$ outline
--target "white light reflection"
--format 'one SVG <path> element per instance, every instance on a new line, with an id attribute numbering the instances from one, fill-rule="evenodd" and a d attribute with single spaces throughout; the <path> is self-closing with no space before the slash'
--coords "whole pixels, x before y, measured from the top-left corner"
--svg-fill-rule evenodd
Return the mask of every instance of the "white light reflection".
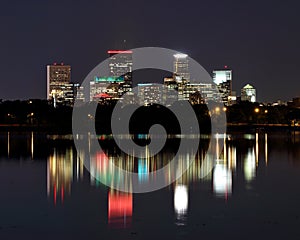
<path id="1" fill-rule="evenodd" d="M 268 164 L 268 135 L 269 134 L 265 133 L 265 161 L 266 167 Z"/>
<path id="2" fill-rule="evenodd" d="M 31 159 L 33 159 L 34 149 L 34 136 L 32 131 L 31 133 Z"/>
<path id="3" fill-rule="evenodd" d="M 10 132 L 8 132 L 7 135 L 7 142 L 8 140 L 7 147 L 7 154 L 9 159 L 10 155 Z"/>
<path id="4" fill-rule="evenodd" d="M 224 137 L 224 146 L 223 144 L 224 148 L 223 146 L 224 152 L 224 161 L 227 162 L 227 144 L 226 137 Z"/>
<path id="5" fill-rule="evenodd" d="M 258 167 L 258 160 L 259 148 L 258 137 L 258 133 L 256 133 L 256 139 L 255 154 L 256 154 L 255 157 L 256 164 Z"/>
<path id="6" fill-rule="evenodd" d="M 217 133 L 215 137 L 216 139 L 216 155 L 219 160 L 220 149 L 219 151 L 219 138 L 220 138 L 218 134 Z"/>
<path id="7" fill-rule="evenodd" d="M 233 170 L 235 170 L 236 166 L 236 147 L 229 143 L 227 142 L 231 140 L 230 136 L 227 135 L 226 139 L 225 137 L 224 140 L 224 164 L 227 165 L 228 165 L 228 169 Z"/>
<path id="8" fill-rule="evenodd" d="M 89 131 L 88 133 L 88 147 L 90 153 L 91 151 L 91 136 Z"/>
<path id="9" fill-rule="evenodd" d="M 213 173 L 213 190 L 216 196 L 220 197 L 224 197 L 226 198 L 232 194 L 232 174 L 231 170 L 226 167 L 226 165 L 218 163 L 215 166 Z"/>
<path id="10" fill-rule="evenodd" d="M 76 166 L 76 176 L 77 182 L 80 178 L 81 180 L 83 179 L 84 167 L 84 152 L 82 151 L 77 151 Z"/>
<path id="11" fill-rule="evenodd" d="M 255 138 L 253 134 L 244 134 L 244 139 L 249 140 L 254 140 Z"/>
<path id="12" fill-rule="evenodd" d="M 177 220 L 176 224 L 179 225 L 185 225 L 186 215 L 188 208 L 188 190 L 187 186 L 182 184 L 179 184 L 175 186 L 174 195 L 174 208 L 176 215 Z"/>
<path id="13" fill-rule="evenodd" d="M 256 157 L 254 151 L 253 147 L 251 150 L 250 148 L 245 158 L 244 163 L 244 172 L 245 180 L 249 182 L 250 181 L 254 179 L 256 175 Z"/>
<path id="14" fill-rule="evenodd" d="M 232 146 L 229 146 L 228 151 L 228 164 L 229 168 L 233 170 L 236 169 L 236 147 Z"/>

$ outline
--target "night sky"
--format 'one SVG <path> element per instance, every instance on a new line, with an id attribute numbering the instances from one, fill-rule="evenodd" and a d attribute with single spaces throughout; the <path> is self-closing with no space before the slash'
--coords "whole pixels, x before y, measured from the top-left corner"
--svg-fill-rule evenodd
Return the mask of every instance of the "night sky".
<path id="1" fill-rule="evenodd" d="M 300 95 L 299 71 L 300 65 L 300 26 L 299 1 L 255 0 L 249 1 L 241 0 L 235 1 L 227 0 L 161 1 L 139 1 L 109 0 L 105 1 L 61 0 L 48 1 L 44 0 L 2 0 L 0 8 L 0 26 L 1 30 L 0 45 L 0 58 L 1 74 L 0 99 L 18 99 L 41 98 L 46 99 L 46 65 L 55 62 L 63 62 L 72 66 L 72 82 L 81 82 L 88 73 L 99 63 L 107 57 L 106 50 L 113 48 L 120 48 L 124 39 L 127 39 L 127 48 L 146 47 L 152 46 L 170 48 L 187 53 L 205 67 L 209 72 L 215 68 L 220 68 L 226 65 L 233 69 L 233 89 L 239 94 L 241 87 L 248 82 L 257 88 L 259 101 L 274 101 L 278 99 L 287 100 Z"/>

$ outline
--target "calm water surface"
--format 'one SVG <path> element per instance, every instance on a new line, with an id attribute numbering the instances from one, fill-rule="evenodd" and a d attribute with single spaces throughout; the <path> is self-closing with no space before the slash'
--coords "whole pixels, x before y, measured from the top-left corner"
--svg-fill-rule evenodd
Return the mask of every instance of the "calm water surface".
<path id="1" fill-rule="evenodd" d="M 276 133 L 233 134 L 218 138 L 214 143 L 215 150 L 219 153 L 214 169 L 204 178 L 200 178 L 201 169 L 209 140 L 203 137 L 196 159 L 182 178 L 165 188 L 154 192 L 139 194 L 122 193 L 104 186 L 86 170 L 83 163 L 84 153 L 77 153 L 69 136 L 50 136 L 33 132 L 25 133 L 4 132 L 0 134 L 0 239 L 152 239 L 300 239 L 300 134 Z M 148 160 L 131 158 L 123 154 L 107 136 L 100 136 L 99 141 L 105 150 L 106 154 L 91 150 L 90 165 L 93 175 L 114 180 L 114 171 L 108 167 L 109 160 L 125 169 L 139 173 L 139 181 L 147 181 L 147 173 L 164 166 L 174 154 L 177 142 L 173 141 L 159 154 Z M 224 143 L 224 148 L 219 148 L 220 142 Z"/>

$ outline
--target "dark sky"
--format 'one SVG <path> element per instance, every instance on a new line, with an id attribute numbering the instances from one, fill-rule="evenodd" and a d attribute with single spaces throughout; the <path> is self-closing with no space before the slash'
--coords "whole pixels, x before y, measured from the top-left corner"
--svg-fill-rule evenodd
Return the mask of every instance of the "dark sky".
<path id="1" fill-rule="evenodd" d="M 2 0 L 0 8 L 0 58 L 1 74 L 0 99 L 15 99 L 46 98 L 46 64 L 63 61 L 67 64 L 72 65 L 72 81 L 81 82 L 91 69 L 107 57 L 106 50 L 112 48 L 119 48 L 122 41 L 126 39 L 129 48 L 152 46 L 170 48 L 187 53 L 205 67 L 208 71 L 227 65 L 233 69 L 233 89 L 239 92 L 241 87 L 247 83 L 251 83 L 258 89 L 258 101 L 270 101 L 280 99 L 287 100 L 300 95 L 299 71 L 300 67 L 300 16 L 299 11 L 300 3 L 296 0 L 274 1 L 269 0 L 235 1 L 227 0 L 159 1 L 89 0 L 54 0 L 50 1 L 42 0 Z"/>

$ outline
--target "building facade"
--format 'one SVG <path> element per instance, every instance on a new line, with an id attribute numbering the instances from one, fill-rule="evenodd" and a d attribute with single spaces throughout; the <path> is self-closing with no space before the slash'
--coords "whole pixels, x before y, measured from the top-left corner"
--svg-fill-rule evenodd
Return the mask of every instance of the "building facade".
<path id="1" fill-rule="evenodd" d="M 187 83 L 184 92 L 184 96 L 186 100 L 188 100 L 193 104 L 203 104 L 208 102 L 209 101 L 217 101 L 218 97 L 218 93 L 216 87 L 211 83 Z"/>
<path id="2" fill-rule="evenodd" d="M 190 74 L 189 69 L 188 56 L 187 54 L 177 53 L 178 54 L 174 54 L 174 73 L 175 75 L 180 77 L 180 79 L 183 79 L 188 82 L 190 81 Z"/>
<path id="3" fill-rule="evenodd" d="M 123 94 L 128 92 L 132 93 L 132 50 L 108 50 L 107 52 L 109 56 L 108 66 L 109 68 L 109 72 L 108 76 L 95 76 L 93 80 L 90 81 L 90 101 L 109 100 L 113 100 L 111 99 L 117 100 L 121 98 Z"/>
<path id="4" fill-rule="evenodd" d="M 148 106 L 154 104 L 165 104 L 165 95 L 164 86 L 160 84 L 154 83 L 144 83 L 142 84 L 138 84 L 138 97 L 140 105 Z"/>
<path id="5" fill-rule="evenodd" d="M 188 55 L 186 54 L 180 53 L 176 53 L 178 54 L 174 54 L 174 63 L 173 68 L 174 74 L 174 78 L 177 83 L 178 99 L 179 100 L 187 100 L 187 99 L 184 95 L 184 91 L 186 86 L 190 81 L 190 75 L 189 68 Z"/>
<path id="6" fill-rule="evenodd" d="M 256 90 L 252 85 L 248 84 L 244 86 L 241 90 L 241 101 L 257 102 L 256 101 Z"/>
<path id="7" fill-rule="evenodd" d="M 93 80 L 93 81 L 90 82 L 90 101 L 100 100 L 98 99 L 105 96 L 105 98 L 110 100 L 113 99 L 119 99 L 123 94 L 124 93 L 121 87 L 124 82 L 124 76 L 118 77 L 99 77 L 95 76 Z"/>
<path id="8" fill-rule="evenodd" d="M 213 82 L 216 84 L 221 95 L 222 100 L 225 105 L 228 105 L 229 97 L 232 96 L 232 70 L 227 68 L 227 66 L 225 66 L 224 69 L 217 69 L 212 71 Z"/>
<path id="9" fill-rule="evenodd" d="M 67 91 L 69 91 L 69 86 L 71 83 L 71 66 L 69 65 L 64 65 L 64 63 L 59 64 L 55 63 L 51 65 L 47 65 L 47 100 L 52 101 L 54 106 L 65 101 L 66 90 Z"/>
<path id="10" fill-rule="evenodd" d="M 132 65 L 133 67 L 132 51 L 130 50 L 108 50 L 109 60 L 109 76 L 112 77 L 116 78 L 123 77 L 124 83 L 123 81 L 122 88 L 124 93 L 130 91 L 132 91 Z"/>
<path id="11" fill-rule="evenodd" d="M 72 82 L 61 86 L 61 87 L 63 94 L 61 100 L 60 98 L 58 103 L 65 105 L 73 106 L 75 101 L 76 98 L 78 103 L 82 103 L 85 101 L 84 94 L 84 90 L 82 85 L 81 87 L 79 83 L 72 83 Z"/>
<path id="12" fill-rule="evenodd" d="M 178 100 L 178 85 L 174 77 L 165 77 L 164 79 L 164 83 L 166 99 L 166 105 L 169 106 L 173 103 Z"/>

